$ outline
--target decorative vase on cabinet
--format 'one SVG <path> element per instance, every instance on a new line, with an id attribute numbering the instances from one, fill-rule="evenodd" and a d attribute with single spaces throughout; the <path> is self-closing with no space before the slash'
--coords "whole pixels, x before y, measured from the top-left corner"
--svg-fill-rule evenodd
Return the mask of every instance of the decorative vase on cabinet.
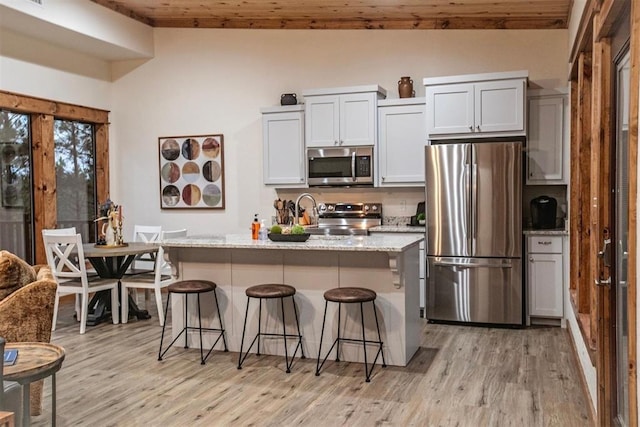
<path id="1" fill-rule="evenodd" d="M 398 81 L 398 89 L 400 98 L 410 98 L 415 96 L 415 92 L 413 89 L 413 81 L 409 76 L 400 78 L 402 79 Z"/>

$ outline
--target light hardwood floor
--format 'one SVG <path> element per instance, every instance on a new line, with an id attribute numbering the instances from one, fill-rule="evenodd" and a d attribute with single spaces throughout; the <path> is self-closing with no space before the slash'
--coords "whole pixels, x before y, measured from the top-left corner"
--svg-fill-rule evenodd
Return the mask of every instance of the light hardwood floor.
<path id="1" fill-rule="evenodd" d="M 236 369 L 238 353 L 213 352 L 204 366 L 199 364 L 199 349 L 172 348 L 162 362 L 156 361 L 161 330 L 154 312 L 152 319 L 117 325 L 106 323 L 87 328 L 87 334 L 80 336 L 78 325 L 71 315 L 72 305 L 63 302 L 57 328 L 51 341 L 66 348 L 66 360 L 57 375 L 58 426 L 187 426 L 247 425 L 370 426 L 593 426 L 567 331 L 559 328 L 534 328 L 519 330 L 424 324 L 422 346 L 407 367 L 376 367 L 370 384 L 365 383 L 362 364 L 327 361 L 319 378 L 314 375 L 315 359 L 296 360 L 290 374 L 285 374 L 283 357 L 250 355 L 240 371 Z M 44 409 L 42 415 L 31 418 L 34 426 L 50 425 L 51 380 L 45 380 Z"/>

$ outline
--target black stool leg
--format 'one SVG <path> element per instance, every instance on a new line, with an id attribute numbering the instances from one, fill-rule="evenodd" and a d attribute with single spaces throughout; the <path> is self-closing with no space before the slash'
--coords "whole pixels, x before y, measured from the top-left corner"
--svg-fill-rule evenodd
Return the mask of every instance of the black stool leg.
<path id="1" fill-rule="evenodd" d="M 190 348 L 188 346 L 188 319 L 187 315 L 188 311 L 188 294 L 184 294 L 185 302 L 184 318 L 185 332 L 185 344 L 184 348 L 186 349 Z"/>
<path id="2" fill-rule="evenodd" d="M 200 344 L 201 364 L 204 365 L 205 363 L 203 349 L 202 327 L 201 320 L 200 295 L 198 292 L 197 297 L 198 316 L 199 324 L 199 332 Z"/>
<path id="3" fill-rule="evenodd" d="M 376 324 L 378 335 L 380 346 L 380 350 L 382 357 L 382 367 L 384 368 L 387 366 L 385 361 L 383 349 L 383 343 L 381 337 L 379 325 L 378 320 L 377 313 L 375 305 L 375 300 L 372 300 L 372 302 L 374 313 Z"/>
<path id="4" fill-rule="evenodd" d="M 160 346 L 158 354 L 158 361 L 162 361 L 161 351 L 162 353 L 162 347 L 165 330 L 167 319 L 168 310 L 171 293 L 169 291 L 167 298 L 166 306 L 165 308 L 164 319 L 161 338 Z"/>
<path id="5" fill-rule="evenodd" d="M 325 305 L 323 318 L 323 322 L 321 332 L 320 342 L 318 352 L 318 356 L 316 370 L 315 376 L 319 376 L 320 368 L 321 364 L 320 366 L 321 351 L 323 339 L 324 330 L 325 326 L 327 309 L 328 301 L 325 300 Z"/>
<path id="6" fill-rule="evenodd" d="M 301 358 L 304 359 L 306 358 L 304 353 L 304 349 L 302 345 L 302 337 L 300 329 L 298 315 L 294 297 L 293 294 L 291 297 L 295 315 L 297 328 L 298 332 L 299 345 L 301 350 Z M 295 357 L 295 353 L 294 351 L 294 355 Z"/>
<path id="7" fill-rule="evenodd" d="M 370 382 L 370 372 L 368 369 L 367 361 L 366 340 L 365 332 L 364 317 L 363 304 L 364 303 L 360 302 L 361 320 L 362 330 L 363 344 L 364 354 L 365 374 L 366 378 L 366 382 Z M 372 367 L 371 371 L 374 368 Z"/>
<path id="8" fill-rule="evenodd" d="M 223 340 L 224 347 L 224 351 L 228 353 L 228 349 L 225 336 L 225 332 L 222 321 L 222 317 L 218 302 L 216 290 L 215 289 L 213 290 L 216 307 L 220 322 L 220 327 Z"/>
<path id="9" fill-rule="evenodd" d="M 336 362 L 340 362 L 339 354 L 340 336 L 341 316 L 341 303 L 338 303 L 338 325 L 337 329 L 336 350 Z"/>
<path id="10" fill-rule="evenodd" d="M 288 351 L 286 339 L 286 325 L 284 307 L 284 298 L 280 297 L 282 315 L 283 335 L 285 353 L 285 357 L 286 373 L 290 373 L 290 365 L 288 359 Z M 290 363 L 293 363 L 293 358 L 292 356 L 292 362 Z"/>
<path id="11" fill-rule="evenodd" d="M 243 361 L 242 356 L 242 352 L 245 334 L 249 305 L 250 301 L 250 297 L 247 297 L 247 303 L 245 313 L 245 318 L 243 328 L 241 343 L 241 345 L 238 362 L 238 369 L 242 369 L 242 365 L 241 367 Z"/>
<path id="12" fill-rule="evenodd" d="M 261 320 L 262 302 L 262 298 L 259 298 L 259 313 L 258 326 L 257 345 L 257 355 L 259 356 L 261 355 L 260 350 L 260 344 L 261 324 Z"/>

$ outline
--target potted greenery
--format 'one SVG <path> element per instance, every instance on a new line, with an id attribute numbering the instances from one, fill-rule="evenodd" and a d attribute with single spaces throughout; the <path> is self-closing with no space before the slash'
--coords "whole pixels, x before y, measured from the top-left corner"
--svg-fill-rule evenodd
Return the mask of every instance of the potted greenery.
<path id="1" fill-rule="evenodd" d="M 419 213 L 416 217 L 418 224 L 423 225 L 425 224 L 425 214 L 423 213 Z"/>

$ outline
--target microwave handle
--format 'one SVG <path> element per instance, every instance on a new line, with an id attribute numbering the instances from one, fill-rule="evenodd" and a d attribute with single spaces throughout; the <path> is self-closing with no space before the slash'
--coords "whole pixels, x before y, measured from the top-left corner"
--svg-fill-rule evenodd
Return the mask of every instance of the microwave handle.
<path id="1" fill-rule="evenodd" d="M 352 152 L 351 165 L 351 169 L 352 179 L 354 183 L 356 180 L 356 151 Z"/>

